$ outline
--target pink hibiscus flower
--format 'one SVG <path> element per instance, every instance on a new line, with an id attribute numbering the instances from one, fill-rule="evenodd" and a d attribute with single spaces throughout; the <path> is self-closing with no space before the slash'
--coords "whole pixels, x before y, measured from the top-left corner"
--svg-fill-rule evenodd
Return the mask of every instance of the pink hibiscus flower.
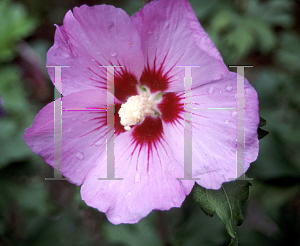
<path id="1" fill-rule="evenodd" d="M 54 44 L 47 54 L 47 65 L 67 65 L 71 67 L 62 69 L 62 108 L 113 108 L 113 105 L 107 105 L 107 69 L 99 66 L 115 65 L 124 66 L 115 70 L 115 141 L 114 145 L 115 177 L 124 180 L 100 180 L 107 177 L 107 156 L 106 147 L 112 140 L 108 139 L 106 144 L 107 111 L 62 111 L 62 174 L 76 185 L 81 185 L 81 198 L 89 205 L 105 213 L 109 221 L 115 224 L 124 223 L 135 223 L 155 209 L 164 210 L 180 206 L 195 184 L 194 180 L 178 180 L 184 176 L 184 113 L 185 87 L 184 83 L 185 69 L 179 66 L 200 65 L 192 70 L 192 108 L 236 108 L 237 74 L 230 72 L 224 63 L 220 54 L 199 23 L 189 3 L 185 0 L 160 0 L 151 2 L 130 18 L 122 9 L 106 5 L 90 7 L 85 5 L 68 12 L 61 27 L 57 26 Z M 217 189 L 230 178 L 236 178 L 236 155 L 237 121 L 235 112 L 223 110 L 191 110 L 193 178 L 201 178 L 195 182 L 206 188 Z M 54 108 L 52 102 L 38 113 L 32 127 L 26 130 L 24 140 L 36 154 L 41 156 L 49 165 L 54 166 Z M 245 138 L 245 171 L 257 157 L 258 151 L 257 129 L 259 121 L 257 93 L 245 78 L 245 116 L 244 120 Z M 54 82 L 54 68 L 48 68 L 49 76 Z M 113 127 L 108 127 L 109 131 L 113 131 Z"/>

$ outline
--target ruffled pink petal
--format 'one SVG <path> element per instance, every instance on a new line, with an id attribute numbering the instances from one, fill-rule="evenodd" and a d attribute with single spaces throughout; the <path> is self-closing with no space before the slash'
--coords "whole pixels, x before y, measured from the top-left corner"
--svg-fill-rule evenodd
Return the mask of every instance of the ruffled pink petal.
<path id="1" fill-rule="evenodd" d="M 62 107 L 77 109 L 89 108 L 89 111 L 72 111 L 70 110 L 62 112 L 62 174 L 71 180 L 69 181 L 78 185 L 83 182 L 87 174 L 96 164 L 99 159 L 103 159 L 106 152 L 105 148 L 106 144 L 106 111 L 93 111 L 97 108 L 106 108 L 106 93 L 101 90 L 88 90 L 71 94 L 62 98 Z M 32 126 L 26 130 L 24 137 L 26 144 L 31 148 L 33 152 L 40 156 L 49 164 L 54 168 L 54 103 L 52 102 L 43 108 L 37 115 Z"/>
<path id="2" fill-rule="evenodd" d="M 218 189 L 223 182 L 229 181 L 228 179 L 237 177 L 236 150 L 237 128 L 236 111 L 214 110 L 199 111 L 194 109 L 192 113 L 192 152 L 193 178 L 201 178 L 201 180 L 196 182 L 202 186 L 209 189 Z M 218 81 L 208 84 L 202 86 L 192 90 L 192 94 L 193 108 L 199 108 L 203 109 L 214 108 L 236 108 L 236 93 L 237 73 L 231 73 L 224 78 Z M 255 161 L 258 155 L 259 143 L 257 136 L 257 129 L 259 121 L 257 93 L 245 78 L 245 117 L 244 121 L 245 133 L 245 172 L 249 167 L 251 162 Z M 166 141 L 173 150 L 176 159 L 182 164 L 184 163 L 184 129 L 183 112 L 177 122 L 163 122 L 165 137 Z M 185 102 L 183 96 L 181 102 Z"/>
<path id="3" fill-rule="evenodd" d="M 185 0 L 163 0 L 151 2 L 131 17 L 133 22 L 141 36 L 142 48 L 144 54 L 146 67 L 144 71 L 149 74 L 147 70 L 162 69 L 169 79 L 164 82 L 166 84 L 163 88 L 164 91 L 184 91 L 184 86 L 183 80 L 184 74 L 184 68 L 174 67 L 177 65 L 185 66 L 192 65 L 199 65 L 202 67 L 193 69 L 193 88 L 224 77 L 229 72 L 222 59 L 219 53 L 199 23 L 189 3 Z M 152 82 L 148 81 L 149 85 Z"/>
<path id="4" fill-rule="evenodd" d="M 123 180 L 98 180 L 98 178 L 106 178 L 106 166 L 98 164 L 91 170 L 82 186 L 81 193 L 82 198 L 88 205 L 96 208 L 105 213 L 109 221 L 115 224 L 124 223 L 135 223 L 150 213 L 153 209 L 163 210 L 167 210 L 173 207 L 180 207 L 187 194 L 189 194 L 194 184 L 194 181 L 180 181 L 175 178 L 182 178 L 184 174 L 183 168 L 174 157 L 172 150 L 161 137 L 160 141 L 156 142 L 151 151 L 146 144 L 142 146 L 134 140 L 133 131 L 128 131 L 115 138 L 115 178 L 123 178 Z M 104 157 L 103 161 L 107 161 Z"/>
<path id="5" fill-rule="evenodd" d="M 112 6 L 104 5 L 89 7 L 85 5 L 73 9 L 74 15 L 70 10 L 65 16 L 62 27 L 57 26 L 54 45 L 49 51 L 47 55 L 47 65 L 72 66 L 70 67 L 62 68 L 62 94 L 64 95 L 88 89 L 92 89 L 96 87 L 106 89 L 107 80 L 106 69 L 98 66 L 103 65 L 120 65 L 124 66 L 122 73 L 131 78 L 121 82 L 115 81 L 119 88 L 121 87 L 126 91 L 130 87 L 129 94 L 136 94 L 136 87 L 131 85 L 133 82 L 135 85 L 142 72 L 144 59 L 141 50 L 141 41 L 138 33 L 132 24 L 129 16 L 122 9 L 118 9 Z M 54 83 L 54 68 L 48 68 L 48 73 Z M 121 72 L 120 68 L 114 70 Z"/>

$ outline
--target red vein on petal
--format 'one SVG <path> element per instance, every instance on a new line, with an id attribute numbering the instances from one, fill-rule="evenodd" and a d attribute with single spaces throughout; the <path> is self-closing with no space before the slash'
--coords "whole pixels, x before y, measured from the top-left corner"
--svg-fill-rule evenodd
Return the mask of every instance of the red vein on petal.
<path id="1" fill-rule="evenodd" d="M 153 147 L 157 149 L 157 142 L 161 142 L 160 141 L 163 137 L 163 131 L 162 120 L 158 117 L 153 117 L 149 116 L 145 118 L 145 120 L 140 124 L 135 126 L 132 133 L 133 141 L 132 139 L 132 144 L 136 144 L 135 145 L 133 152 L 135 152 L 138 146 L 140 147 L 138 151 L 139 151 L 139 155 L 140 153 L 142 148 L 147 148 L 147 171 L 149 171 L 149 162 L 150 154 L 153 154 Z"/>
<path id="2" fill-rule="evenodd" d="M 167 55 L 167 53 L 158 69 L 156 69 L 156 59 L 157 61 L 156 54 L 153 63 L 153 68 L 151 69 L 150 67 L 149 60 L 147 60 L 147 64 L 144 69 L 141 76 L 140 81 L 141 84 L 147 86 L 150 90 L 153 93 L 159 91 L 164 91 L 168 89 L 168 86 L 170 82 L 170 76 L 168 75 L 171 70 L 171 69 L 168 71 L 164 73 L 163 71 L 164 67 L 164 63 L 166 59 Z"/>
<path id="3" fill-rule="evenodd" d="M 173 93 L 174 92 L 170 92 L 168 93 L 164 93 L 162 97 L 162 101 L 158 106 L 159 109 L 162 115 L 161 116 L 163 121 L 167 123 L 175 124 L 177 122 L 178 124 L 180 119 L 183 120 L 182 115 L 184 112 L 184 105 L 185 104 L 180 101 L 184 98 L 181 96 L 185 95 L 183 93 L 179 94 Z"/>
<path id="4" fill-rule="evenodd" d="M 131 96 L 136 95 L 138 94 L 137 87 L 138 83 L 137 79 L 134 74 L 130 73 L 126 68 L 122 67 L 121 67 L 119 71 L 115 70 L 115 96 L 119 101 L 124 102 Z"/>

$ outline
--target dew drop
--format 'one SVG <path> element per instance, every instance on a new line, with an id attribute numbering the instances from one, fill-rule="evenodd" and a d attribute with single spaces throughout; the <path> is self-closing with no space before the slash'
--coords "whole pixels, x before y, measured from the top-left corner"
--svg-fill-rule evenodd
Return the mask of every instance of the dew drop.
<path id="1" fill-rule="evenodd" d="M 122 220 L 122 218 L 120 216 L 114 215 L 114 222 L 112 223 L 119 224 L 120 224 Z"/>
<path id="2" fill-rule="evenodd" d="M 178 197 L 175 197 L 173 200 L 175 206 L 178 206 L 180 203 L 180 201 Z"/>
<path id="3" fill-rule="evenodd" d="M 169 167 L 169 170 L 173 170 L 174 169 L 174 165 L 171 164 Z"/>
<path id="4" fill-rule="evenodd" d="M 209 94 L 213 94 L 214 89 L 215 88 L 211 87 L 209 89 Z"/>
<path id="5" fill-rule="evenodd" d="M 149 30 L 148 33 L 150 35 L 154 32 L 151 30 Z"/>
<path id="6" fill-rule="evenodd" d="M 67 132 L 71 132 L 71 129 L 68 129 L 66 132 L 69 133 Z"/>
<path id="7" fill-rule="evenodd" d="M 230 92 L 231 90 L 232 92 L 232 86 L 230 84 L 226 86 L 226 90 Z"/>
<path id="8" fill-rule="evenodd" d="M 82 152 L 78 152 L 76 155 L 76 158 L 80 159 L 78 160 L 83 160 L 84 158 L 84 156 Z"/>
<path id="9" fill-rule="evenodd" d="M 130 192 L 126 194 L 128 195 L 125 196 L 125 200 L 129 195 L 130 197 L 132 193 Z"/>
<path id="10" fill-rule="evenodd" d="M 233 112 L 232 113 L 232 117 L 235 118 L 236 118 L 237 114 L 237 112 L 235 111 Z"/>
<path id="11" fill-rule="evenodd" d="M 139 183 L 141 180 L 140 173 L 136 173 L 135 178 L 135 183 Z"/>
<path id="12" fill-rule="evenodd" d="M 114 57 L 115 55 L 116 57 L 116 52 L 112 50 L 110 51 L 110 55 Z"/>
<path id="13" fill-rule="evenodd" d="M 225 124 L 229 124 L 229 121 L 227 120 L 225 120 Z"/>
<path id="14" fill-rule="evenodd" d="M 252 92 L 253 91 L 249 88 L 245 88 L 247 89 L 245 90 L 247 94 L 251 94 Z"/>
<path id="15" fill-rule="evenodd" d="M 100 55 L 100 52 L 99 51 L 95 52 L 99 55 Z"/>
<path id="16" fill-rule="evenodd" d="M 95 60 L 93 57 L 92 61 L 94 62 Z"/>

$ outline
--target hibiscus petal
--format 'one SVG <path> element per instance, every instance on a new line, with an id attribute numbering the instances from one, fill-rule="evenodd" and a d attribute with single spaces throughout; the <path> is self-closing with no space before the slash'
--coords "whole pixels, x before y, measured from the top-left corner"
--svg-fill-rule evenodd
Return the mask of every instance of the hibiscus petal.
<path id="1" fill-rule="evenodd" d="M 162 210 L 167 210 L 173 207 L 180 207 L 185 198 L 190 193 L 195 181 L 180 181 L 175 179 L 181 177 L 183 173 L 183 168 L 175 159 L 169 146 L 162 139 L 149 151 L 148 145 L 140 145 L 135 143 L 132 130 L 119 135 L 115 140 L 115 178 L 123 178 L 123 180 L 98 180 L 98 178 L 106 178 L 106 167 L 99 164 L 92 169 L 82 186 L 81 193 L 82 198 L 88 205 L 96 208 L 105 213 L 109 221 L 115 224 L 124 223 L 135 223 L 155 209 Z"/>
<path id="2" fill-rule="evenodd" d="M 224 77 L 229 72 L 222 59 L 219 53 L 199 23 L 189 3 L 185 0 L 162 0 L 151 2 L 131 17 L 133 22 L 140 34 L 142 43 L 142 48 L 145 59 L 145 64 L 149 64 L 149 70 L 154 69 L 158 70 L 161 67 L 164 72 L 169 78 L 165 91 L 184 91 L 184 86 L 183 79 L 185 70 L 174 66 L 179 65 L 183 66 L 194 65 L 199 65 L 202 67 L 193 69 L 193 84 L 193 88 Z M 151 84 L 155 81 L 147 81 L 148 85 L 151 89 Z"/>
<path id="3" fill-rule="evenodd" d="M 99 90 L 88 90 L 71 94 L 62 98 L 62 108 L 76 108 L 77 112 L 70 110 L 62 112 L 62 172 L 65 177 L 70 178 L 70 182 L 74 183 L 78 185 L 82 183 L 88 173 L 99 159 L 106 154 L 105 148 L 106 142 L 106 111 L 92 111 L 92 108 L 106 108 L 106 92 Z M 52 102 L 43 108 L 36 117 L 32 126 L 25 131 L 24 140 L 34 153 L 41 156 L 47 163 L 54 167 L 54 102 Z M 90 108 L 90 110 L 78 111 L 78 109 Z M 55 151 L 61 151 L 57 148 Z M 60 103 L 59 99 L 56 103 Z"/>
<path id="4" fill-rule="evenodd" d="M 112 6 L 104 5 L 89 7 L 85 5 L 73 10 L 74 14 L 70 11 L 66 14 L 62 27 L 57 26 L 54 45 L 49 51 L 47 55 L 47 65 L 56 65 L 60 66 L 65 65 L 72 67 L 62 68 L 62 94 L 65 95 L 83 90 L 90 89 L 97 87 L 106 89 L 106 69 L 98 66 L 101 65 L 120 65 L 125 66 L 127 73 L 136 78 L 139 78 L 142 72 L 144 59 L 140 46 L 140 37 L 133 25 L 129 16 L 122 9 L 118 9 Z M 131 82 L 129 79 L 120 83 L 119 87 L 127 88 Z M 47 68 L 52 81 L 54 81 L 54 68 Z M 136 94 L 136 88 L 132 87 L 130 94 Z M 115 71 L 121 71 L 119 67 Z"/>
<path id="5" fill-rule="evenodd" d="M 236 108 L 236 93 L 237 73 L 231 73 L 224 78 L 218 81 L 208 84 L 202 86 L 192 90 L 193 108 L 210 109 L 201 111 L 193 109 L 192 114 L 192 152 L 193 178 L 202 178 L 197 183 L 206 188 L 211 189 L 219 189 L 222 183 L 229 181 L 230 178 L 236 178 L 236 171 L 237 167 L 236 160 L 236 150 L 237 128 L 236 111 L 216 110 L 211 110 L 211 108 Z M 245 116 L 244 120 L 245 138 L 245 172 L 249 167 L 251 162 L 256 160 L 258 153 L 259 144 L 257 136 L 257 129 L 259 122 L 257 93 L 245 78 Z M 174 154 L 176 159 L 183 165 L 184 161 L 184 129 L 183 112 L 182 117 L 176 122 L 163 122 L 164 128 L 165 138 L 171 149 L 175 149 Z M 180 102 L 184 102 L 184 99 Z"/>

